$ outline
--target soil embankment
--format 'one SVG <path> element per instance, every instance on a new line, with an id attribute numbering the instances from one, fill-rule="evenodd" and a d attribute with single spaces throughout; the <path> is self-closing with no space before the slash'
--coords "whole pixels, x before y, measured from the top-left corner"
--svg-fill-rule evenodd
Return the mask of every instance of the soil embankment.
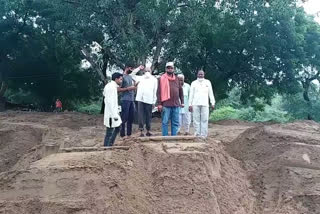
<path id="1" fill-rule="evenodd" d="M 0 213 L 122 213 L 202 213 L 225 214 L 316 213 L 320 210 L 318 186 L 320 186 L 319 161 L 320 137 L 319 133 L 320 126 L 316 123 L 302 121 L 285 125 L 274 124 L 268 125 L 230 121 L 210 125 L 210 135 L 207 141 L 199 140 L 195 142 L 140 142 L 137 137 L 124 141 L 118 140 L 115 144 L 129 146 L 128 150 L 118 150 L 60 153 L 48 153 L 48 148 L 93 147 L 101 147 L 106 129 L 102 125 L 103 117 L 74 113 L 40 113 L 8 112 L 0 114 Z M 153 127 L 155 133 L 160 131 L 160 122 L 155 120 Z"/>

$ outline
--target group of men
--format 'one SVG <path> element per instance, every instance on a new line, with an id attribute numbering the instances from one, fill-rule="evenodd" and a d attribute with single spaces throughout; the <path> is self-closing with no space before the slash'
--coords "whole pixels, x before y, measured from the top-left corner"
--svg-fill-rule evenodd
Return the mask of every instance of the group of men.
<path id="1" fill-rule="evenodd" d="M 213 93 L 211 82 L 203 78 L 205 74 L 203 70 L 199 70 L 197 74 L 197 79 L 190 84 L 184 82 L 184 74 L 175 75 L 175 67 L 173 62 L 167 62 L 164 74 L 158 79 L 152 75 L 150 68 L 144 68 L 144 66 L 140 66 L 134 70 L 132 65 L 126 65 L 123 74 L 117 72 L 112 75 L 112 81 L 106 85 L 103 92 L 105 105 L 104 118 L 104 124 L 107 128 L 106 134 L 104 142 L 104 146 L 112 146 L 119 131 L 121 137 L 130 137 L 132 133 L 132 125 L 134 120 L 135 108 L 135 101 L 137 101 L 138 109 L 138 117 L 140 136 L 152 136 L 151 126 L 152 111 L 156 105 L 160 113 L 161 111 L 162 123 L 162 136 L 168 136 L 169 121 L 171 124 L 171 135 L 174 136 L 181 132 L 188 136 L 190 132 L 191 116 L 192 113 L 193 124 L 195 131 L 194 136 L 207 137 L 208 133 L 209 107 L 209 100 L 213 109 L 215 105 L 215 99 Z M 118 93 L 121 93 L 121 107 L 118 106 Z M 136 75 L 140 71 L 145 73 L 141 76 Z M 144 134 L 144 126 L 146 129 L 146 134 Z"/>

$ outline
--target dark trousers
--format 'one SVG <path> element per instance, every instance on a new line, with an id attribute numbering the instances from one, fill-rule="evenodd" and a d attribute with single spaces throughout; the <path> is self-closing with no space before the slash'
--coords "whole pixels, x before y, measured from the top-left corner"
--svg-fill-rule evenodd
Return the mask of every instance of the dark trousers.
<path id="1" fill-rule="evenodd" d="M 127 136 L 130 136 L 132 132 L 132 125 L 134 118 L 134 110 L 135 106 L 134 105 L 134 101 L 130 101 L 122 100 L 121 107 L 121 115 L 122 123 L 121 127 L 120 136 L 123 137 L 125 136 L 125 128 L 127 125 Z"/>
<path id="2" fill-rule="evenodd" d="M 104 141 L 104 146 L 109 147 L 113 145 L 117 135 L 119 133 L 120 127 L 116 127 L 114 128 L 107 128 L 106 133 L 106 135 Z M 112 124 L 111 118 L 110 117 L 110 127 Z"/>
<path id="3" fill-rule="evenodd" d="M 138 114 L 139 126 L 139 130 L 143 131 L 144 129 L 144 123 L 146 126 L 146 130 L 149 131 L 150 131 L 151 127 L 152 109 L 152 104 L 142 103 L 144 102 L 138 102 Z"/>
<path id="4" fill-rule="evenodd" d="M 104 146 L 109 147 L 113 145 L 117 135 L 119 133 L 120 127 L 115 127 L 117 128 L 107 128 L 106 133 L 105 139 L 104 142 Z"/>

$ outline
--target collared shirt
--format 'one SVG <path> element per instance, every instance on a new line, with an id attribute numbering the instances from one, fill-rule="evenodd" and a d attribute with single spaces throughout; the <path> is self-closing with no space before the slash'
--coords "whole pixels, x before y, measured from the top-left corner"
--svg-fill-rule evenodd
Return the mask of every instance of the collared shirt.
<path id="1" fill-rule="evenodd" d="M 157 92 L 158 82 L 156 78 L 150 74 L 145 74 L 141 76 L 135 76 L 135 80 L 139 83 L 137 87 L 136 101 L 137 101 L 149 104 L 155 104 L 157 99 Z"/>
<path id="2" fill-rule="evenodd" d="M 110 128 L 116 127 L 120 126 L 122 122 L 121 119 L 119 112 L 118 99 L 118 95 L 117 88 L 119 87 L 117 83 L 114 81 L 110 81 L 105 87 L 103 92 L 105 105 L 104 118 L 104 125 Z M 110 122 L 110 118 L 111 120 L 111 125 Z"/>
<path id="3" fill-rule="evenodd" d="M 209 98 L 212 105 L 215 105 L 215 100 L 213 92 L 211 83 L 209 80 L 205 79 L 201 80 L 197 79 L 198 80 L 193 81 L 191 85 L 190 92 L 189 101 L 189 105 L 192 106 L 196 105 L 201 106 L 209 106 Z"/>
<path id="4" fill-rule="evenodd" d="M 177 76 L 176 75 L 175 80 L 171 81 L 169 81 L 170 93 L 170 99 L 163 102 L 161 102 L 161 85 L 160 78 L 158 82 L 157 99 L 157 103 L 165 107 L 180 107 L 181 103 L 184 104 L 183 90 L 181 85 Z"/>

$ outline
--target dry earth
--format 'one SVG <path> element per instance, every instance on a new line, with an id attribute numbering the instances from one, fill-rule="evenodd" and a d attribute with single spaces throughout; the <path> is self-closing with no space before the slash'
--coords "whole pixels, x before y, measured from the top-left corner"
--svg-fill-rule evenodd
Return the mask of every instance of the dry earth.
<path id="1" fill-rule="evenodd" d="M 7 112 L 0 114 L 0 213 L 41 213 L 45 214 L 62 213 L 74 213 L 78 214 L 91 213 L 137 214 L 151 213 L 230 214 L 307 214 L 320 213 L 320 143 L 319 124 L 307 121 L 303 121 L 287 124 L 259 124 L 236 121 L 225 121 L 210 125 L 208 140 L 188 140 L 153 142 L 140 142 L 136 128 L 134 137 L 125 140 L 117 139 L 116 146 L 128 146 L 130 148 L 99 151 L 104 139 L 105 129 L 102 125 L 103 117 L 76 113 L 41 113 Z M 98 151 L 78 152 L 61 152 L 57 150 L 72 147 L 95 147 Z M 161 121 L 155 119 L 153 125 L 154 133 L 159 134 Z"/>

